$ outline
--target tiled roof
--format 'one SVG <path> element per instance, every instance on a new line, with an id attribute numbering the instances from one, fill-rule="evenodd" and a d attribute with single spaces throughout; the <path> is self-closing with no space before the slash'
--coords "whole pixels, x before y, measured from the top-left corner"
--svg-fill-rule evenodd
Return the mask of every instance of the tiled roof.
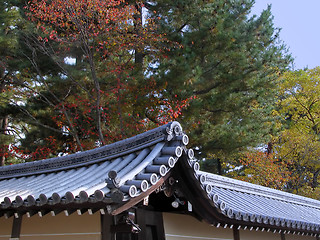
<path id="1" fill-rule="evenodd" d="M 175 168 L 177 179 L 182 190 L 186 197 L 193 205 L 193 210 L 196 214 L 198 218 L 202 219 L 213 225 L 218 226 L 244 228 L 259 230 L 299 234 L 306 234 L 320 237 L 320 201 L 281 191 L 218 175 L 200 171 L 196 159 L 190 159 L 185 161 L 179 161 Z"/>
<path id="2" fill-rule="evenodd" d="M 262 223 L 266 225 L 276 226 L 300 230 L 309 230 L 319 232 L 320 222 L 320 202 L 312 199 L 260 186 L 241 181 L 203 172 L 199 172 L 199 177 L 208 192 L 208 196 L 215 206 L 220 211 L 229 218 L 242 221 L 257 223 Z"/>
<path id="3" fill-rule="evenodd" d="M 49 208 L 59 204 L 104 202 L 109 204 L 124 202 L 136 197 L 147 191 L 154 190 L 154 185 L 159 185 L 170 170 L 185 150 L 185 146 L 188 142 L 188 137 L 183 133 L 179 123 L 175 122 L 125 140 L 99 148 L 66 156 L 39 161 L 8 166 L 0 168 L 0 213 L 11 211 L 26 210 L 31 207 L 39 207 L 45 205 Z"/>
<path id="4" fill-rule="evenodd" d="M 111 214 L 116 214 L 133 206 L 155 191 L 163 189 L 163 185 L 168 184 L 169 178 L 178 179 L 170 184 L 178 188 L 184 198 L 192 204 L 194 214 L 199 218 L 217 226 L 222 225 L 230 227 L 251 228 L 262 230 L 320 235 L 320 202 L 315 200 L 256 185 L 200 171 L 198 161 L 194 159 L 192 150 L 185 148 L 189 140 L 182 130 L 180 123 L 174 122 L 125 140 L 113 144 L 88 151 L 66 156 L 29 163 L 8 166 L 0 168 L 0 216 L 17 216 L 23 214 L 30 215 L 44 210 L 48 212 L 62 211 L 66 209 L 104 209 Z"/>

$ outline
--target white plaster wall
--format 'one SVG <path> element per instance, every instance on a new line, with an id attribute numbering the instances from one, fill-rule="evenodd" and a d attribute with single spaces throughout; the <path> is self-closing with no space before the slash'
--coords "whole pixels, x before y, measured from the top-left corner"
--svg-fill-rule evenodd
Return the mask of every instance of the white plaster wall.
<path id="1" fill-rule="evenodd" d="M 286 236 L 286 240 L 316 240 L 316 237 L 306 236 L 297 235 L 287 234 Z"/>
<path id="2" fill-rule="evenodd" d="M 0 217 L 0 240 L 9 239 L 9 238 L 11 235 L 13 219 L 13 217 L 12 217 L 8 219 L 7 219 L 4 217 Z"/>
<path id="3" fill-rule="evenodd" d="M 233 230 L 228 228 L 224 229 L 225 228 L 217 228 L 206 223 L 201 222 L 191 216 L 178 214 L 167 213 L 163 213 L 164 225 L 166 237 L 166 240 L 233 240 Z"/>
<path id="4" fill-rule="evenodd" d="M 221 227 L 217 228 L 206 223 L 201 222 L 196 219 L 192 217 L 187 215 L 167 213 L 163 213 L 164 225 L 166 237 L 166 240 L 233 240 L 233 230 L 228 228 L 225 229 Z M 239 230 L 240 236 L 240 240 L 281 240 L 281 235 L 277 233 L 255 230 L 250 231 L 249 228 L 245 230 L 241 229 Z M 285 236 L 286 240 L 316 240 L 316 238 L 314 237 L 297 235 L 287 234 Z"/>
<path id="5" fill-rule="evenodd" d="M 263 232 L 258 230 L 259 231 L 254 230 L 250 231 L 249 229 L 243 230 L 244 229 L 240 229 L 240 239 L 243 240 L 273 240 L 273 239 L 277 240 L 281 240 L 281 235 L 278 233 L 276 233 L 264 231 Z"/>
<path id="6" fill-rule="evenodd" d="M 21 230 L 20 240 L 101 240 L 100 213 L 98 212 L 90 216 L 88 213 L 81 215 L 74 213 L 69 216 L 65 216 L 65 214 L 61 213 L 56 216 L 51 216 L 50 213 L 42 217 L 35 215 L 30 218 L 23 216 Z"/>
<path id="7" fill-rule="evenodd" d="M 279 239 L 280 240 L 281 239 L 281 235 L 278 233 L 269 232 L 263 231 L 257 231 L 253 230 L 251 231 L 247 229 L 248 230 L 242 230 L 241 228 L 240 233 L 240 240 L 271 240 L 275 239 L 275 240 Z M 285 239 L 288 240 L 316 240 L 316 238 L 314 237 L 309 236 L 305 236 L 289 234 L 285 234 Z"/>

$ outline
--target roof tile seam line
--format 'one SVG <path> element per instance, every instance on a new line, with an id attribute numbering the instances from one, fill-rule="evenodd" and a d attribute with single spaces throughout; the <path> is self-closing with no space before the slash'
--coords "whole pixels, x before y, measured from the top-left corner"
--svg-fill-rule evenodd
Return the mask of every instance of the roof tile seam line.
<path id="1" fill-rule="evenodd" d="M 127 139 L 95 149 L 60 157 L 33 162 L 0 167 L 0 181 L 8 178 L 28 176 L 34 174 L 39 174 L 69 169 L 70 168 L 83 166 L 107 160 L 121 155 L 128 154 L 133 151 L 147 147 L 164 140 L 169 142 L 173 137 L 173 133 L 178 131 L 175 129 L 179 128 L 181 132 L 183 130 L 178 122 L 173 122 L 149 131 Z"/>
<path id="2" fill-rule="evenodd" d="M 198 167 L 195 168 L 193 167 L 198 160 L 190 159 L 188 161 L 190 168 L 194 170 L 193 176 L 199 183 L 204 193 L 210 201 L 210 203 L 213 207 L 217 209 L 219 213 L 228 218 L 232 221 L 235 221 L 241 224 L 241 220 L 247 221 L 249 225 L 263 225 L 266 227 L 280 229 L 286 228 L 293 229 L 296 231 L 305 232 L 305 233 L 310 232 L 317 232 L 318 234 L 320 224 L 315 224 L 312 222 L 297 221 L 297 224 L 291 224 L 291 219 L 277 219 L 280 221 L 275 221 L 273 225 L 271 222 L 265 220 L 263 215 L 260 216 L 255 214 L 249 214 L 247 219 L 243 218 L 243 220 L 241 216 L 236 217 L 238 213 L 231 208 L 230 208 L 226 202 L 218 202 L 214 197 L 217 195 L 211 195 L 212 187 L 207 181 L 206 178 L 208 173 L 203 172 L 199 171 Z M 242 215 L 241 211 L 239 215 Z M 231 183 L 229 181 L 228 185 Z"/>
<path id="3" fill-rule="evenodd" d="M 189 140 L 186 134 L 182 130 L 180 124 L 175 124 L 172 129 L 167 129 L 169 135 L 167 141 L 161 145 L 157 144 L 160 148 L 160 152 L 156 151 L 152 157 L 151 161 L 147 160 L 152 153 L 141 163 L 143 165 L 138 167 L 139 171 L 132 177 L 130 177 L 132 173 L 128 172 L 130 180 L 129 178 L 124 182 L 119 179 L 117 179 L 117 173 L 111 171 L 107 180 L 108 186 L 113 189 L 111 191 L 111 198 L 113 197 L 112 193 L 116 194 L 116 197 L 120 197 L 122 203 L 120 207 L 112 210 L 110 214 L 117 214 L 133 204 L 141 201 L 146 196 L 157 189 L 162 185 L 165 179 L 167 179 L 170 174 L 171 170 L 186 149 L 186 145 L 188 144 Z M 127 194 L 127 198 L 120 194 L 124 192 Z M 123 184 L 117 186 L 117 182 L 122 182 Z M 157 147 L 155 145 L 154 151 Z M 156 179 L 153 177 L 156 176 Z"/>
<path id="4" fill-rule="evenodd" d="M 277 219 L 278 221 L 273 222 L 273 225 L 271 221 L 265 221 L 264 216 L 253 214 L 249 214 L 248 218 L 243 218 L 243 220 L 249 223 L 263 224 L 267 227 L 279 228 L 283 228 L 288 227 L 288 228 L 303 232 L 318 232 L 320 225 L 309 222 L 299 221 L 293 221 L 298 224 L 291 224 L 292 220 L 290 219 Z M 210 184 L 206 184 L 206 175 L 202 171 L 198 176 L 199 182 L 203 189 L 207 191 L 208 198 L 213 202 L 215 207 L 217 208 L 220 213 L 224 215 L 230 219 L 233 219 L 241 221 L 241 216 L 237 216 L 232 208 L 227 206 L 229 204 L 223 201 L 219 201 L 219 195 L 215 194 L 211 196 L 210 194 L 211 192 L 212 188 L 209 187 L 210 190 L 207 189 Z M 242 216 L 243 213 L 239 212 Z M 249 213 L 244 213 L 245 215 Z"/>
<path id="5" fill-rule="evenodd" d="M 130 198 L 135 198 L 153 188 L 152 186 L 156 184 L 157 182 L 166 178 L 170 171 L 175 165 L 178 160 L 181 156 L 183 151 L 186 151 L 186 145 L 188 144 L 189 140 L 186 134 L 184 134 L 180 125 L 176 125 L 174 130 L 169 133 L 170 138 L 168 143 L 162 146 L 160 152 L 152 158 L 152 160 L 145 164 L 149 164 L 141 169 L 140 165 L 140 171 L 136 173 L 134 177 L 129 177 L 121 186 L 117 186 L 114 182 L 115 180 L 121 183 L 121 179 L 116 180 L 117 176 L 117 172 L 110 172 L 108 181 L 109 183 L 108 187 L 114 187 L 112 191 L 118 195 L 119 193 L 118 188 L 122 192 L 126 192 Z"/>
<path id="6" fill-rule="evenodd" d="M 238 186 L 239 191 L 243 188 L 253 189 L 257 191 L 258 192 L 265 192 L 277 194 L 282 196 L 282 195 L 290 197 L 294 196 L 295 199 L 299 199 L 313 202 L 320 205 L 320 201 L 314 199 L 310 199 L 299 195 L 295 195 L 290 193 L 281 191 L 276 189 L 273 189 L 266 187 L 235 179 L 229 178 L 222 176 L 210 173 L 200 171 L 200 172 L 209 176 L 207 180 L 216 183 L 222 183 L 226 185 L 233 186 Z"/>
<path id="7" fill-rule="evenodd" d="M 320 209 L 320 207 L 309 202 L 296 201 L 293 199 L 286 199 L 282 196 L 278 197 L 276 196 L 272 196 L 265 193 L 258 193 L 254 191 L 250 190 L 235 188 L 231 186 L 229 187 L 228 185 L 228 189 L 231 189 L 229 190 L 240 192 L 263 197 L 267 197 L 267 198 L 285 202 L 303 206 L 306 206 L 318 209 Z M 226 185 L 222 184 L 211 184 L 214 186 L 222 188 L 226 188 Z"/>
<path id="8" fill-rule="evenodd" d="M 129 179 L 121 186 L 119 186 L 120 191 L 114 192 L 119 201 L 119 195 L 116 194 L 121 193 L 121 200 L 127 201 L 131 198 L 137 197 L 137 196 L 146 191 L 170 171 L 174 166 L 176 162 L 181 155 L 183 150 L 188 143 L 189 139 L 183 132 L 180 124 L 172 124 L 173 128 L 165 128 L 168 134 L 167 139 L 163 139 L 161 143 L 157 143 L 159 150 L 155 151 L 154 156 L 150 158 L 152 167 L 162 166 L 166 171 L 160 172 L 156 168 L 151 168 L 149 181 L 142 179 L 138 179 L 137 175 L 146 170 L 146 168 L 141 169 L 135 174 L 134 179 Z M 18 210 L 22 207 L 38 206 L 45 204 L 54 205 L 59 203 L 62 204 L 92 202 L 100 201 L 105 202 L 110 202 L 110 197 L 108 200 L 108 196 L 104 196 L 104 193 L 100 193 L 96 195 L 96 192 L 89 196 L 86 191 L 82 191 L 78 194 L 74 195 L 68 192 L 59 196 L 59 201 L 53 202 L 46 196 L 42 194 L 38 195 L 46 198 L 42 204 L 38 197 L 31 199 L 29 196 L 25 199 L 17 195 L 15 199 L 10 199 L 6 197 L 4 202 L 1 203 L 1 207 L 10 211 L 14 209 Z M 142 184 L 135 186 L 141 180 Z M 17 204 L 17 199 L 23 204 Z M 101 196 L 99 195 L 103 194 L 98 200 L 96 196 Z M 158 151 L 162 152 L 158 157 Z M 114 202 L 111 195 L 111 202 Z M 29 202 L 30 199 L 34 201 Z M 169 156 L 168 158 L 163 156 Z M 106 182 L 106 187 L 108 186 Z M 123 196 L 123 194 L 128 196 Z"/>
<path id="9" fill-rule="evenodd" d="M 276 219 L 277 221 L 271 220 L 274 218 L 269 216 L 264 216 L 257 214 L 248 214 L 250 215 L 245 218 L 242 219 L 248 222 L 256 222 L 260 224 L 262 223 L 268 225 L 268 223 L 274 227 L 283 227 L 294 228 L 295 225 L 291 225 L 291 220 L 280 219 Z M 299 221 L 298 229 L 302 229 L 302 231 L 307 231 L 311 229 L 312 231 L 316 230 L 316 227 L 311 223 L 303 222 Z M 245 214 L 242 212 L 240 212 L 240 216 L 236 215 L 233 215 L 231 211 L 231 213 L 227 212 L 227 215 L 225 209 L 227 209 L 227 204 L 226 206 L 227 202 L 222 209 L 224 212 L 221 211 L 222 213 L 232 219 L 234 218 L 238 220 L 242 220 L 241 215 Z M 216 195 L 215 194 L 215 198 L 218 199 Z M 258 218 L 259 219 L 261 220 L 259 222 Z M 216 206 L 219 207 L 219 205 Z"/>
<path id="10" fill-rule="evenodd" d="M 305 197 L 284 192 L 280 192 L 280 191 L 275 189 L 271 189 L 261 186 L 254 186 L 249 183 L 240 181 L 233 179 L 226 179 L 220 176 L 214 174 L 210 174 L 203 172 L 201 173 L 209 176 L 209 180 L 207 177 L 207 182 L 213 185 L 218 187 L 232 189 L 232 190 L 246 193 L 253 194 L 259 196 L 263 196 L 283 201 L 310 207 L 320 209 L 320 201 L 305 198 Z"/>
<path id="11" fill-rule="evenodd" d="M 6 170 L 5 168 L 2 172 L 0 168 L 0 174 L 3 174 L 3 176 L 0 176 L 0 181 L 8 178 L 28 176 L 29 175 L 46 173 L 63 170 L 69 169 L 71 168 L 84 166 L 89 165 L 110 159 L 115 158 L 119 156 L 131 153 L 132 151 L 136 151 L 143 148 L 147 147 L 147 145 L 142 145 L 136 148 L 133 147 L 125 151 L 120 149 L 117 153 L 111 155 L 101 156 L 99 158 L 95 158 L 89 157 L 92 155 L 84 156 L 76 156 L 81 153 L 77 153 L 61 157 L 59 157 L 57 162 L 52 161 L 52 163 L 45 163 L 41 162 L 46 160 L 37 161 L 36 164 L 32 164 L 26 163 L 31 166 L 18 166 L 18 163 L 16 168 Z M 149 142 L 148 146 L 156 143 L 162 141 L 162 138 L 160 138 Z M 52 159 L 47 160 L 56 160 L 57 158 Z M 101 151 L 100 154 L 104 154 Z M 11 165 L 14 166 L 16 165 Z"/>
<path id="12" fill-rule="evenodd" d="M 269 216 L 268 216 L 260 211 L 257 211 L 261 213 L 254 215 L 254 220 L 256 219 L 257 222 L 266 224 L 271 223 L 271 225 L 274 225 L 276 223 L 277 226 L 288 227 L 289 229 L 292 225 L 293 221 L 290 220 L 286 221 L 280 217 L 281 218 L 276 218 L 277 221 L 274 221 L 270 218 L 274 218 Z M 303 226 L 308 230 L 310 230 L 310 228 L 313 232 L 316 229 L 314 223 L 303 221 L 297 220 L 302 223 L 300 224 Z M 241 220 L 241 212 L 240 210 L 240 215 L 238 215 L 232 216 L 236 219 Z M 216 195 L 215 193 L 214 198 L 215 202 L 217 202 L 219 198 L 220 195 Z M 236 205 L 232 204 L 232 210 L 235 206 Z M 246 221 L 249 221 L 249 218 L 247 218 Z M 250 215 L 250 220 L 252 220 L 251 217 Z"/>

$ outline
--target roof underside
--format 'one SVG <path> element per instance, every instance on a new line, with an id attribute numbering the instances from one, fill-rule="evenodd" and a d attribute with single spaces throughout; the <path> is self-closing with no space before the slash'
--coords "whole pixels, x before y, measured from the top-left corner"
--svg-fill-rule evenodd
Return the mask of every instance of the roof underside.
<path id="1" fill-rule="evenodd" d="M 314 235 L 320 235 L 320 202 L 315 200 L 247 183 L 200 171 L 199 164 L 193 157 L 193 151 L 186 148 L 188 137 L 184 133 L 179 123 L 174 122 L 128 139 L 106 146 L 92 150 L 62 157 L 4 167 L 0 168 L 0 216 L 18 216 L 24 214 L 30 216 L 36 213 L 40 215 L 50 212 L 55 214 L 61 211 L 76 211 L 80 212 L 84 209 L 92 211 L 101 210 L 110 214 L 117 214 L 135 205 L 153 192 L 171 187 L 193 205 L 193 215 L 214 225 L 223 224 L 230 227 L 234 226 L 264 230 L 281 231 Z M 176 181 L 167 181 L 167 179 L 176 179 Z"/>

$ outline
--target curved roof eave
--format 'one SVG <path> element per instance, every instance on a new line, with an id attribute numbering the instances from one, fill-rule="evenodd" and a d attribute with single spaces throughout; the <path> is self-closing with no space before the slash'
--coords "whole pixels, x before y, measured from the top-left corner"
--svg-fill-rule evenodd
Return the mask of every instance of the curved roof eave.
<path id="1" fill-rule="evenodd" d="M 283 232 L 287 233 L 315 235 L 320 236 L 320 201 L 249 183 L 205 172 L 199 170 L 199 166 L 196 161 L 187 158 L 183 161 L 179 161 L 177 165 L 173 170 L 176 172 L 174 176 L 178 179 L 179 185 L 185 197 L 193 205 L 193 210 L 197 217 L 207 222 L 216 226 L 235 227 L 239 228 Z"/>
<path id="2" fill-rule="evenodd" d="M 124 210 L 145 196 L 149 195 L 159 187 L 169 175 L 170 170 L 174 167 L 178 159 L 186 149 L 189 139 L 183 132 L 179 122 L 173 122 L 125 140 L 92 150 L 57 158 L 28 163 L 13 165 L 0 168 L 0 215 L 10 216 L 39 211 L 44 209 L 48 210 L 58 210 L 89 208 L 106 207 L 110 214 Z"/>

